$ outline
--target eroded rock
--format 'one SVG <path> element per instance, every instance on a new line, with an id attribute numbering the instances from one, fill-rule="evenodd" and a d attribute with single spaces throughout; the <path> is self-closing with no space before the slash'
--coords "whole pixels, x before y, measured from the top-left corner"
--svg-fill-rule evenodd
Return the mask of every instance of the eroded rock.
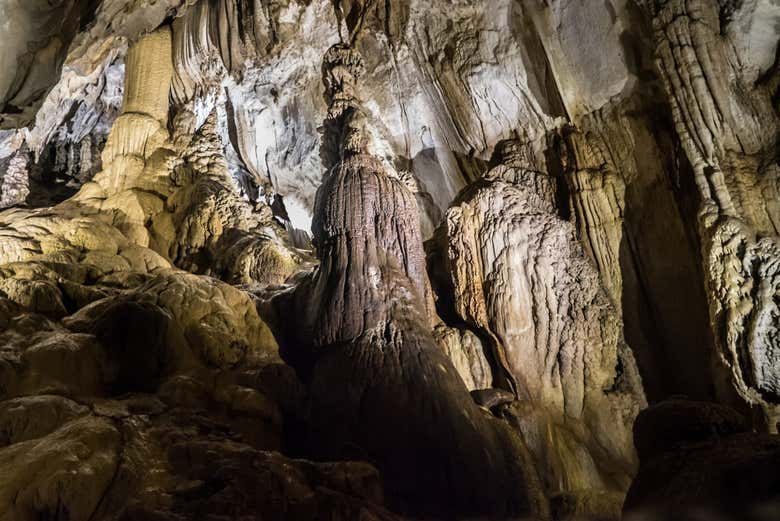
<path id="1" fill-rule="evenodd" d="M 534 167 L 531 146 L 515 141 L 502 144 L 495 159 L 496 165 L 481 180 L 462 193 L 447 214 L 446 229 L 454 305 L 459 318 L 491 340 L 497 359 L 510 376 L 514 385 L 510 390 L 536 410 L 515 422 L 529 442 L 550 494 L 600 488 L 627 489 L 636 462 L 630 432 L 634 418 L 645 402 L 633 356 L 623 340 L 620 316 L 613 308 L 596 271 L 585 256 L 570 224 L 558 216 L 555 204 L 555 179 Z M 549 452 L 564 451 L 560 456 L 552 457 Z"/>
<path id="2" fill-rule="evenodd" d="M 723 408 L 678 401 L 655 406 L 636 420 L 634 438 L 641 462 L 626 509 L 676 519 L 694 509 L 739 519 L 773 514 L 775 439 L 752 431 L 777 429 L 778 123 L 777 8 L 772 1 L 645 0 L 628 2 L 407 1 L 67 0 L 60 2 L 5 2 L 0 12 L 0 130 L 0 208 L 0 272 L 0 457 L 11 472 L 0 480 L 0 519 L 397 518 L 389 509 L 432 517 L 551 515 L 557 519 L 616 519 L 636 465 L 628 428 L 644 402 L 634 357 L 651 402 L 678 392 L 752 409 L 749 423 Z M 292 458 L 314 456 L 338 461 L 321 464 Z M 420 241 L 430 237 L 427 271 Z M 274 323 L 278 344 L 263 320 Z"/>
<path id="3" fill-rule="evenodd" d="M 715 404 L 678 400 L 658 403 L 640 414 L 635 427 L 635 438 L 640 454 L 640 468 L 626 499 L 624 510 L 630 520 L 632 515 L 661 520 L 697 515 L 724 519 L 744 519 L 767 520 L 777 516 L 780 491 L 776 477 L 777 466 L 780 461 L 780 438 L 776 435 L 749 432 L 747 420 L 734 410 Z"/>

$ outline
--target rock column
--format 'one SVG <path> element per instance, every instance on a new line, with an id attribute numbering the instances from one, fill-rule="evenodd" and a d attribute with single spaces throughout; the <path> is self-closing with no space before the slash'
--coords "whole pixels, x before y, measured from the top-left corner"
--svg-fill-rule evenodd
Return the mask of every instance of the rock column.
<path id="1" fill-rule="evenodd" d="M 464 190 L 447 213 L 445 225 L 456 314 L 493 342 L 509 373 L 515 378 L 519 400 L 506 409 L 526 438 L 550 494 L 580 494 L 608 490 L 619 494 L 627 489 L 636 466 L 630 428 L 645 399 L 632 354 L 622 338 L 622 324 L 596 269 L 588 260 L 571 224 L 557 216 L 555 179 L 537 166 L 529 144 L 514 140 L 499 143 L 490 170 L 483 179 Z"/>
<path id="2" fill-rule="evenodd" d="M 313 231 L 321 264 L 313 275 L 299 285 L 284 314 L 294 313 L 302 319 L 286 331 L 283 356 L 298 368 L 310 385 L 312 441 L 321 456 L 331 458 L 365 458 L 379 465 L 391 500 L 397 509 L 416 515 L 503 516 L 534 515 L 545 519 L 547 508 L 523 443 L 508 427 L 475 405 L 450 360 L 436 344 L 431 332 L 432 301 L 425 266 L 415 199 L 400 180 L 388 176 L 380 160 L 370 154 L 366 117 L 359 103 L 357 88 L 362 66 L 358 53 L 341 43 L 326 52 L 323 68 L 329 112 L 323 126 L 322 157 L 327 176 L 317 195 Z"/>
<path id="3" fill-rule="evenodd" d="M 103 171 L 97 174 L 92 182 L 84 185 L 75 200 L 82 205 L 92 205 L 114 213 L 113 223 L 133 242 L 142 246 L 150 246 L 150 237 L 145 225 L 154 215 L 163 212 L 164 200 L 169 191 L 171 166 L 167 160 L 175 156 L 167 129 L 170 91 L 173 70 L 170 26 L 163 26 L 135 43 L 128 52 L 122 113 L 112 126 L 102 157 Z"/>

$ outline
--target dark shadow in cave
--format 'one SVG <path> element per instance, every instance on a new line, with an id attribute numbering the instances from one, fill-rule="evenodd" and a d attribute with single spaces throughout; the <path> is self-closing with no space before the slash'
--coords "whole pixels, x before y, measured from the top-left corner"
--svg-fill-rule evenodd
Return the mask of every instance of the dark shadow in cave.
<path id="1" fill-rule="evenodd" d="M 665 122 L 655 122 L 654 135 L 644 134 L 650 142 L 636 145 L 639 176 L 626 187 L 623 235 L 620 250 L 620 263 L 623 280 L 623 315 L 626 341 L 635 353 L 648 401 L 652 403 L 673 395 L 685 395 L 693 399 L 710 400 L 714 397 L 711 374 L 711 355 L 714 351 L 708 316 L 707 302 L 700 265 L 700 245 L 694 227 L 698 202 L 690 165 L 675 145 Z M 660 171 L 652 167 L 661 158 Z"/>

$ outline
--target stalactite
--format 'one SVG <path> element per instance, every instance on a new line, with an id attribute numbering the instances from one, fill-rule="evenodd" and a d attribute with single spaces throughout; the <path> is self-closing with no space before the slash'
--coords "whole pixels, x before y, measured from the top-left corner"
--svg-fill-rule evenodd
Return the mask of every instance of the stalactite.
<path id="1" fill-rule="evenodd" d="M 702 237 L 705 281 L 710 301 L 710 319 L 717 346 L 715 380 L 722 400 L 731 402 L 734 391 L 743 403 L 763 410 L 765 427 L 774 432 L 780 415 L 780 375 L 769 360 L 780 350 L 780 339 L 776 319 L 780 314 L 778 299 L 780 292 L 780 243 L 775 226 L 778 216 L 768 213 L 777 210 L 769 202 L 776 197 L 777 166 L 762 160 L 776 145 L 779 125 L 767 92 L 741 83 L 739 63 L 728 37 L 721 35 L 719 13 L 714 4 L 699 0 L 686 2 L 675 0 L 667 2 L 649 2 L 655 33 L 657 67 L 665 85 L 679 139 L 692 165 L 701 200 L 699 229 Z"/>
<path id="2" fill-rule="evenodd" d="M 30 156 L 25 147 L 15 153 L 9 162 L 4 176 L 0 185 L 0 209 L 6 208 L 17 205 L 23 204 L 29 193 L 29 176 Z"/>

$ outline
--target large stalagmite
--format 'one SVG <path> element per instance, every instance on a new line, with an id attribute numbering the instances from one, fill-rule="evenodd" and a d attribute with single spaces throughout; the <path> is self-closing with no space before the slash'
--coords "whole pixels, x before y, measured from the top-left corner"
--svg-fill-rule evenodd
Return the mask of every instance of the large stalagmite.
<path id="1" fill-rule="evenodd" d="M 104 170 L 97 175 L 93 181 L 85 185 L 75 199 L 79 204 L 94 205 L 102 210 L 115 213 L 113 223 L 134 243 L 147 246 L 151 243 L 146 226 L 147 221 L 163 210 L 163 196 L 167 189 L 170 158 L 173 154 L 168 129 L 168 98 L 173 72 L 170 28 L 163 28 L 140 40 L 128 53 L 126 66 L 128 73 L 126 77 L 122 113 L 114 123 L 103 153 Z"/>
<path id="2" fill-rule="evenodd" d="M 635 467 L 631 434 L 632 422 L 645 401 L 633 356 L 623 340 L 621 322 L 596 271 L 585 256 L 571 225 L 557 215 L 554 178 L 534 165 L 531 144 L 512 139 L 498 145 L 492 167 L 481 180 L 462 192 L 446 216 L 445 227 L 455 310 L 462 319 L 488 337 L 514 381 L 522 409 L 511 413 L 529 442 L 550 494 L 586 494 L 590 491 L 627 489 Z"/>
<path id="3" fill-rule="evenodd" d="M 520 438 L 497 420 L 488 418 L 472 401 L 454 367 L 435 343 L 430 328 L 436 312 L 427 304 L 430 294 L 414 198 L 399 180 L 389 177 L 380 161 L 369 153 L 367 120 L 358 98 L 362 59 L 350 46 L 339 44 L 326 52 L 323 68 L 329 111 L 323 127 L 322 156 L 327 175 L 317 195 L 313 233 L 321 263 L 314 274 L 291 293 L 279 295 L 275 304 L 280 318 L 294 312 L 304 323 L 278 327 L 287 345 L 294 346 L 282 354 L 304 375 L 310 386 L 312 442 L 320 454 L 332 457 L 357 456 L 376 462 L 383 473 L 392 503 L 409 513 L 508 516 L 532 514 L 543 517 L 546 509 L 531 464 Z"/>

